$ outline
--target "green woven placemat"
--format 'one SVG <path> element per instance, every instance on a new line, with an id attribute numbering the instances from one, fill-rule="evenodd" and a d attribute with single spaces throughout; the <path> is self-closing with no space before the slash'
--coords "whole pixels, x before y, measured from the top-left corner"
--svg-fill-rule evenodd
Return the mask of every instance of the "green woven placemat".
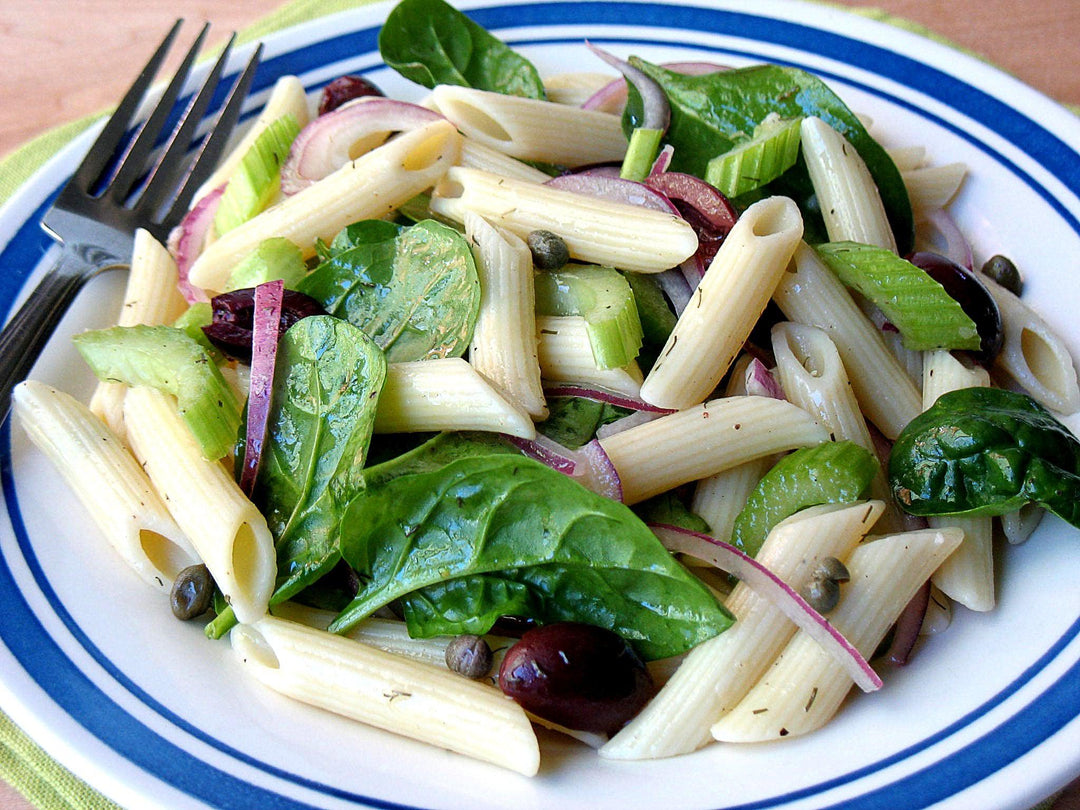
<path id="1" fill-rule="evenodd" d="M 0 778 L 13 786 L 31 803 L 42 810 L 122 810 L 54 760 L 5 715 L 0 711 Z M 4 202 L 51 157 L 79 133 L 109 111 L 105 111 L 50 130 L 25 144 L 0 161 L 0 205 Z M 373 0 L 294 0 L 242 31 L 237 41 L 250 42 L 276 31 L 323 16 L 364 5 Z M 920 25 L 898 18 L 878 9 L 834 6 L 909 30 L 961 50 L 958 46 Z M 1053 802 L 1049 798 L 1032 810 L 1047 810 Z"/>

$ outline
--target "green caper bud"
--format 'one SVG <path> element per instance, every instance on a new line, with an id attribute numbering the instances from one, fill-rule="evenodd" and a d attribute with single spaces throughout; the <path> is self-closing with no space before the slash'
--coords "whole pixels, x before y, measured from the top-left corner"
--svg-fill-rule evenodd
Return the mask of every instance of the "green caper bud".
<path id="1" fill-rule="evenodd" d="M 1006 257 L 1001 255 L 995 255 L 985 262 L 982 268 L 982 273 L 1017 296 L 1021 295 L 1023 287 L 1023 282 L 1019 272 L 1014 263 Z"/>
<path id="2" fill-rule="evenodd" d="M 832 579 L 819 579 L 815 578 L 809 583 L 806 593 L 806 600 L 818 613 L 825 614 L 836 608 L 840 598 L 840 587 L 838 582 Z"/>
<path id="3" fill-rule="evenodd" d="M 451 640 L 447 646 L 445 654 L 446 663 L 449 669 L 468 678 L 476 680 L 486 677 L 491 671 L 493 663 L 493 653 L 486 641 L 480 636 L 469 634 L 464 634 Z"/>
<path id="4" fill-rule="evenodd" d="M 829 556 L 821 559 L 818 564 L 813 573 L 814 579 L 828 579 L 839 583 L 850 581 L 850 575 L 845 565 L 839 559 Z"/>
<path id="5" fill-rule="evenodd" d="M 184 621 L 194 619 L 209 610 L 214 591 L 214 582 L 207 567 L 203 563 L 187 567 L 180 571 L 173 583 L 170 595 L 171 608 L 175 617 Z"/>
<path id="6" fill-rule="evenodd" d="M 540 269 L 549 270 L 556 270 L 564 266 L 569 260 L 569 252 L 565 241 L 555 233 L 545 230 L 534 230 L 527 235 L 527 243 L 532 255 L 534 265 Z"/>

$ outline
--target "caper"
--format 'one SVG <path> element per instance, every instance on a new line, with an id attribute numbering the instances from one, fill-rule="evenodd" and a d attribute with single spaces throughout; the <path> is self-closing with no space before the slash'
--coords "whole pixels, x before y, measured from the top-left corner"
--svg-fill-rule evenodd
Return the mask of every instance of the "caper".
<path id="1" fill-rule="evenodd" d="M 997 283 L 1017 296 L 1021 295 L 1023 287 L 1023 282 L 1019 272 L 1014 263 L 1007 257 L 1000 255 L 994 255 L 982 265 L 982 272 Z"/>
<path id="2" fill-rule="evenodd" d="M 838 582 L 846 582 L 850 580 L 850 575 L 845 565 L 838 559 L 832 556 L 828 556 L 821 559 L 814 571 L 813 576 L 816 579 L 829 579 Z"/>
<path id="3" fill-rule="evenodd" d="M 824 614 L 829 612 L 837 606 L 840 596 L 840 586 L 836 580 L 825 578 L 815 578 L 807 585 L 806 600 L 818 613 Z"/>
<path id="4" fill-rule="evenodd" d="M 532 255 L 534 265 L 540 269 L 549 270 L 556 270 L 564 266 L 569 260 L 569 252 L 565 241 L 555 233 L 545 230 L 534 230 L 527 235 L 527 243 Z"/>
<path id="5" fill-rule="evenodd" d="M 466 634 L 455 637 L 448 643 L 445 653 L 445 660 L 449 669 L 468 678 L 476 680 L 484 678 L 491 672 L 493 661 L 493 656 L 491 648 L 484 639 L 477 635 Z"/>
<path id="6" fill-rule="evenodd" d="M 170 595 L 171 610 L 176 618 L 185 621 L 197 618 L 209 609 L 214 591 L 214 582 L 207 567 L 203 563 L 186 567 L 180 571 L 173 583 Z"/>

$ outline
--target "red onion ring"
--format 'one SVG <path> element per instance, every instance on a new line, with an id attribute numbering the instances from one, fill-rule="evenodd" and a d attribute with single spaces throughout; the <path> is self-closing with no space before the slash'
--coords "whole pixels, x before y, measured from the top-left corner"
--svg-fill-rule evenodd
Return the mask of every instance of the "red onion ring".
<path id="1" fill-rule="evenodd" d="M 678 216 L 680 211 L 663 194 L 645 184 L 611 175 L 605 169 L 591 169 L 583 172 L 557 176 L 545 182 L 545 186 L 620 203 L 668 213 Z"/>
<path id="2" fill-rule="evenodd" d="M 800 595 L 773 572 L 737 548 L 707 535 L 667 525 L 649 526 L 669 551 L 687 554 L 706 561 L 735 576 L 771 604 L 778 608 L 801 629 L 806 632 L 837 660 L 856 684 L 865 692 L 877 691 L 884 683 L 858 650 Z"/>
<path id="3" fill-rule="evenodd" d="M 278 335 L 284 291 L 284 283 L 281 279 L 257 285 L 254 292 L 254 310 L 252 340 L 252 357 L 249 390 L 244 456 L 241 471 L 240 488 L 249 498 L 252 493 L 260 464 L 268 426 L 278 343 Z"/>
<path id="4" fill-rule="evenodd" d="M 907 664 L 920 632 L 929 604 L 931 589 L 931 581 L 927 580 L 924 584 L 915 594 L 901 613 L 895 625 L 893 638 L 885 657 L 888 661 L 898 666 L 903 666 Z"/>
<path id="5" fill-rule="evenodd" d="M 938 208 L 925 213 L 924 218 L 919 223 L 930 228 L 929 240 L 934 252 L 942 254 L 957 264 L 970 270 L 974 270 L 974 260 L 971 245 L 953 218 L 943 209 Z M 928 235 L 924 229 L 922 234 L 924 238 Z"/>
<path id="6" fill-rule="evenodd" d="M 597 56 L 623 74 L 627 82 L 631 83 L 642 98 L 642 119 L 639 125 L 640 128 L 666 132 L 670 123 L 670 107 L 665 93 L 658 83 L 642 71 L 629 63 L 597 47 L 586 41 L 586 46 Z"/>
<path id="7" fill-rule="evenodd" d="M 606 403 L 619 407 L 631 410 L 654 413 L 662 415 L 675 412 L 670 409 L 660 408 L 644 401 L 598 388 L 588 388 L 581 386 L 571 386 L 562 385 L 553 387 L 545 388 L 545 395 L 549 397 L 578 397 Z"/>
<path id="8" fill-rule="evenodd" d="M 209 302 L 209 298 L 203 290 L 191 284 L 189 280 L 189 270 L 203 250 L 213 225 L 214 218 L 226 185 L 222 185 L 202 197 L 185 215 L 181 221 L 170 233 L 168 239 L 168 249 L 176 261 L 178 272 L 178 289 L 188 303 Z"/>

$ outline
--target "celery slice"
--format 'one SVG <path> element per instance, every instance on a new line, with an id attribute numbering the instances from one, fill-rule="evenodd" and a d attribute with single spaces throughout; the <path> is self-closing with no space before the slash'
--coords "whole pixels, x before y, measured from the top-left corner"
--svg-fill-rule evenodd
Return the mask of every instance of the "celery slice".
<path id="1" fill-rule="evenodd" d="M 220 459 L 232 450 L 236 442 L 241 418 L 241 408 L 232 390 L 204 348 L 181 329 L 173 327 L 140 325 L 91 331 L 75 336 L 74 343 L 96 376 L 104 381 L 150 386 L 177 397 L 179 411 L 207 459 Z"/>
<path id="2" fill-rule="evenodd" d="M 941 285 L 923 270 L 886 249 L 853 242 L 835 242 L 816 245 L 815 251 L 843 284 L 856 290 L 877 306 L 900 333 L 905 347 L 914 350 L 955 349 L 977 350 L 980 346 L 980 340 L 975 323 Z"/>
<path id="3" fill-rule="evenodd" d="M 615 269 L 609 267 L 569 264 L 559 270 L 538 272 L 535 276 L 536 306 L 538 314 L 559 316 L 576 315 L 584 318 L 594 361 L 600 369 L 622 368 L 635 359 L 642 344 L 643 333 L 634 295 L 627 280 Z"/>
<path id="4" fill-rule="evenodd" d="M 645 180 L 657 156 L 664 131 L 659 129 L 637 128 L 632 132 L 625 157 L 620 170 L 620 178 L 640 182 Z"/>
<path id="5" fill-rule="evenodd" d="M 252 288 L 269 281 L 282 280 L 286 288 L 293 289 L 307 274 L 307 267 L 300 249 L 290 241 L 282 237 L 273 237 L 263 241 L 235 267 L 226 285 L 226 291 Z"/>
<path id="6" fill-rule="evenodd" d="M 216 234 L 221 235 L 247 221 L 267 207 L 277 194 L 280 187 L 280 169 L 300 128 L 296 118 L 289 113 L 272 122 L 258 136 L 245 154 L 230 177 L 220 200 L 214 219 Z"/>
<path id="7" fill-rule="evenodd" d="M 800 119 L 783 119 L 772 113 L 755 128 L 751 138 L 737 145 L 727 152 L 710 160 L 703 179 L 729 198 L 750 192 L 776 179 L 794 165 L 798 157 L 801 140 Z"/>

